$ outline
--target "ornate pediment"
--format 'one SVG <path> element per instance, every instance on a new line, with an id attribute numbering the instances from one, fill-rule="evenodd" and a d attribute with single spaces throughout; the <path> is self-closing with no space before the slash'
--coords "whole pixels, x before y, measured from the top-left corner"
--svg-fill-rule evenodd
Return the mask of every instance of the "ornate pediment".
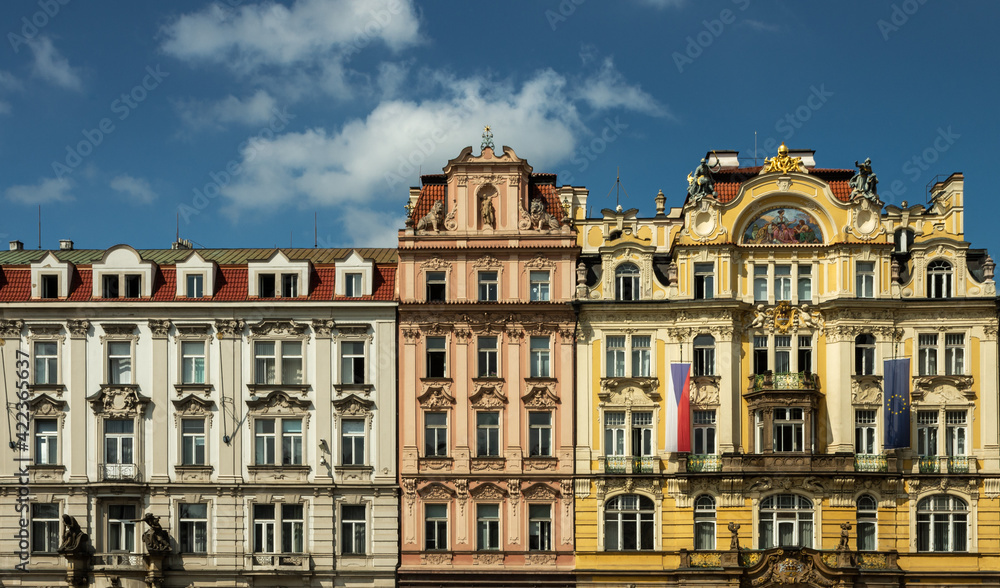
<path id="1" fill-rule="evenodd" d="M 484 483 L 471 490 L 470 493 L 473 499 L 483 501 L 502 501 L 508 494 L 499 486 L 493 483 Z"/>
<path id="2" fill-rule="evenodd" d="M 101 325 L 104 332 L 105 336 L 115 336 L 119 337 L 134 336 L 137 326 L 136 324 L 119 323 L 109 324 L 105 323 Z M 103 342 L 104 337 L 100 338 Z"/>
<path id="3" fill-rule="evenodd" d="M 478 269 L 487 268 L 496 269 L 502 267 L 502 263 L 491 255 L 487 254 L 478 259 L 473 263 L 473 267 Z"/>
<path id="4" fill-rule="evenodd" d="M 418 490 L 417 493 L 424 501 L 437 501 L 435 500 L 447 501 L 453 499 L 456 495 L 456 493 L 442 483 L 431 483 Z"/>
<path id="5" fill-rule="evenodd" d="M 278 319 L 266 319 L 250 326 L 251 333 L 255 336 L 300 336 L 304 334 L 307 325 L 290 319 L 286 320 Z"/>
<path id="6" fill-rule="evenodd" d="M 526 489 L 521 493 L 526 500 L 548 501 L 555 500 L 559 497 L 559 492 L 551 487 L 543 483 L 536 483 Z"/>
<path id="7" fill-rule="evenodd" d="M 541 253 L 538 253 L 531 259 L 524 263 L 524 267 L 531 269 L 552 269 L 556 267 L 556 264 Z"/>
<path id="8" fill-rule="evenodd" d="M 371 414 L 374 404 L 373 402 L 350 393 L 349 395 L 332 403 L 335 410 L 338 414 L 345 416 L 366 416 Z"/>
<path id="9" fill-rule="evenodd" d="M 192 336 L 190 337 L 207 336 L 209 333 L 212 325 L 208 323 L 200 323 L 178 324 L 175 323 L 174 326 L 179 336 Z"/>
<path id="10" fill-rule="evenodd" d="M 449 394 L 452 383 L 449 381 L 423 381 L 423 393 L 416 399 L 422 408 L 427 409 L 451 408 L 455 403 L 455 399 Z"/>
<path id="11" fill-rule="evenodd" d="M 63 326 L 57 323 L 55 324 L 29 324 L 28 327 L 32 336 L 49 337 L 56 337 L 62 332 Z"/>
<path id="12" fill-rule="evenodd" d="M 531 383 L 529 379 L 528 383 L 528 393 L 521 397 L 523 405 L 527 408 L 546 408 L 553 409 L 561 402 L 557 395 L 553 391 L 555 384 L 551 382 L 541 383 Z"/>
<path id="13" fill-rule="evenodd" d="M 663 396 L 657 391 L 658 383 L 657 378 L 602 378 L 601 383 L 601 389 L 599 397 L 603 404 L 618 406 L 653 406 L 660 402 Z"/>
<path id="14" fill-rule="evenodd" d="M 882 405 L 883 401 L 883 380 L 882 376 L 870 375 L 865 376 L 853 376 L 852 381 L 852 404 L 858 406 L 872 406 L 876 407 Z"/>
<path id="15" fill-rule="evenodd" d="M 66 402 L 61 400 L 54 399 L 46 394 L 38 394 L 28 402 L 28 408 L 33 418 L 58 416 L 62 416 L 65 410 Z"/>
<path id="16" fill-rule="evenodd" d="M 435 256 L 429 259 L 424 261 L 419 265 L 425 270 L 443 270 L 450 269 L 452 263 L 442 260 L 439 256 Z"/>
<path id="17" fill-rule="evenodd" d="M 333 337 L 336 339 L 355 338 L 365 338 L 370 341 L 373 337 L 371 333 L 371 326 L 367 324 L 338 324 L 336 327 L 337 334 Z"/>
<path id="18" fill-rule="evenodd" d="M 184 416 L 208 416 L 212 414 L 214 405 L 213 401 L 200 398 L 197 395 L 191 394 L 183 398 L 172 400 L 175 407 L 175 412 Z"/>
<path id="19" fill-rule="evenodd" d="M 498 380 L 486 382 L 475 382 L 475 392 L 470 398 L 470 402 L 473 408 L 501 408 L 508 403 L 507 399 L 503 393 L 503 381 Z"/>
<path id="20" fill-rule="evenodd" d="M 110 417 L 131 416 L 142 413 L 150 399 L 139 394 L 137 385 L 104 385 L 99 392 L 88 398 L 95 413 Z"/>
<path id="21" fill-rule="evenodd" d="M 917 376 L 912 378 L 912 392 L 913 400 L 928 404 L 937 404 L 941 405 L 956 404 L 967 405 L 975 399 L 977 393 L 972 388 L 974 381 L 973 376 L 957 375 L 930 375 L 926 376 Z"/>
<path id="22" fill-rule="evenodd" d="M 272 391 L 271 393 L 261 398 L 253 397 L 245 402 L 252 411 L 260 415 L 300 414 L 309 408 L 309 402 L 292 397 L 282 391 Z"/>

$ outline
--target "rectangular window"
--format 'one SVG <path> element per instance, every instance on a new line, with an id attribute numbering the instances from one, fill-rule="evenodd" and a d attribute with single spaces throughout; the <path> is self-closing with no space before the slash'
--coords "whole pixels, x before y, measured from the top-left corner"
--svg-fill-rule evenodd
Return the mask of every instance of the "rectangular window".
<path id="1" fill-rule="evenodd" d="M 550 377 L 550 351 L 549 349 L 550 341 L 549 337 L 540 337 L 532 336 L 530 339 L 530 374 L 532 378 L 545 378 Z"/>
<path id="2" fill-rule="evenodd" d="M 499 448 L 499 412 L 487 411 L 480 411 L 476 413 L 477 431 L 477 457 L 497 457 L 500 455 Z"/>
<path id="3" fill-rule="evenodd" d="M 754 265 L 753 274 L 754 274 L 753 283 L 754 298 L 755 302 L 768 302 L 768 269 L 767 265 Z"/>
<path id="4" fill-rule="evenodd" d="M 632 456 L 652 456 L 654 453 L 654 440 L 653 417 L 652 412 L 631 412 L 632 422 L 631 436 L 632 440 Z"/>
<path id="5" fill-rule="evenodd" d="M 448 549 L 448 505 L 444 504 L 425 504 L 425 550 L 431 551 Z"/>
<path id="6" fill-rule="evenodd" d="M 961 410 L 948 410 L 946 413 L 946 448 L 948 456 L 967 456 L 967 411 Z"/>
<path id="7" fill-rule="evenodd" d="M 855 338 L 855 373 L 858 375 L 871 375 L 875 373 L 875 353 L 876 349 L 874 336 L 870 334 L 862 334 Z"/>
<path id="8" fill-rule="evenodd" d="M 754 346 L 753 354 L 754 374 L 763 374 L 769 371 L 768 352 L 768 336 L 753 336 Z"/>
<path id="9" fill-rule="evenodd" d="M 607 377 L 625 377 L 625 336 L 609 336 L 605 338 L 606 349 Z"/>
<path id="10" fill-rule="evenodd" d="M 876 441 L 877 431 L 876 410 L 855 410 L 855 453 L 867 455 L 871 455 L 876 453 Z"/>
<path id="11" fill-rule="evenodd" d="M 551 533 L 552 529 L 551 512 L 551 505 L 547 504 L 529 504 L 529 543 L 528 547 L 529 551 L 547 551 L 551 550 Z"/>
<path id="12" fill-rule="evenodd" d="M 499 550 L 500 546 L 499 539 L 500 535 L 499 530 L 499 505 L 493 504 L 480 504 L 476 506 L 477 524 L 477 550 Z"/>
<path id="13" fill-rule="evenodd" d="M 181 553 L 207 553 L 207 504 L 179 504 L 179 513 L 178 517 L 179 527 L 179 535 L 178 539 Z"/>
<path id="14" fill-rule="evenodd" d="M 345 548 L 340 552 L 346 555 L 365 555 L 366 534 L 365 505 L 350 505 L 346 504 L 340 508 L 340 538 Z"/>
<path id="15" fill-rule="evenodd" d="M 436 272 L 426 272 L 426 297 L 428 302 L 444 302 L 446 299 L 446 272 Z"/>
<path id="16" fill-rule="evenodd" d="M 254 421 L 255 465 L 275 465 L 275 448 L 276 434 L 275 429 L 276 421 L 273 419 L 258 419 Z"/>
<path id="17" fill-rule="evenodd" d="M 695 299 L 712 299 L 714 296 L 714 268 L 712 263 L 696 263 L 694 266 L 694 282 L 695 290 L 694 295 Z"/>
<path id="18" fill-rule="evenodd" d="M 873 262 L 857 262 L 856 289 L 856 296 L 860 298 L 874 298 L 874 287 L 875 271 Z"/>
<path id="19" fill-rule="evenodd" d="M 40 294 L 42 299 L 55 299 L 59 297 L 59 290 L 58 288 L 59 276 L 51 274 L 49 275 L 42 275 L 41 278 Z"/>
<path id="20" fill-rule="evenodd" d="M 716 452 L 716 410 L 695 410 L 693 414 L 694 439 L 693 440 L 694 449 L 693 453 L 701 455 L 714 455 Z"/>
<path id="21" fill-rule="evenodd" d="M 276 384 L 276 364 L 275 353 L 276 343 L 272 341 L 259 341 L 254 343 L 255 373 L 255 384 Z"/>
<path id="22" fill-rule="evenodd" d="M 55 465 L 59 463 L 58 458 L 58 421 L 55 419 L 34 419 L 35 438 L 34 451 L 34 463 L 38 465 Z"/>
<path id="23" fill-rule="evenodd" d="M 919 375 L 937 375 L 938 343 L 938 334 L 918 334 L 918 349 Z"/>
<path id="24" fill-rule="evenodd" d="M 254 546 L 253 547 L 254 553 L 275 553 L 275 505 L 271 504 L 255 504 L 253 507 Z"/>
<path id="25" fill-rule="evenodd" d="M 258 274 L 258 297 L 263 298 L 274 298 L 276 294 L 276 281 L 275 274 Z"/>
<path id="26" fill-rule="evenodd" d="M 427 337 L 426 342 L 427 366 L 427 378 L 446 378 L 446 358 L 447 356 L 446 337 Z"/>
<path id="27" fill-rule="evenodd" d="M 812 372 L 812 337 L 807 335 L 798 335 L 798 361 L 797 372 Z"/>
<path id="28" fill-rule="evenodd" d="M 341 384 L 362 384 L 366 381 L 365 366 L 365 343 L 362 341 L 343 341 L 341 344 Z"/>
<path id="29" fill-rule="evenodd" d="M 775 281 L 775 301 L 790 301 L 792 290 L 791 265 L 776 265 L 774 269 L 775 273 L 774 277 Z"/>
<path id="30" fill-rule="evenodd" d="M 964 334 L 958 333 L 947 333 L 945 336 L 945 371 L 946 375 L 961 375 L 965 374 L 964 361 L 964 353 L 965 347 Z"/>
<path id="31" fill-rule="evenodd" d="M 281 380 L 282 384 L 290 384 L 294 385 L 301 384 L 303 380 L 303 368 L 302 345 L 302 341 L 283 341 L 281 344 L 281 354 L 282 358 L 281 369 Z"/>
<path id="32" fill-rule="evenodd" d="M 342 452 L 342 465 L 363 465 L 366 463 L 365 454 L 365 424 L 363 420 L 357 419 L 346 419 L 341 421 L 342 436 L 341 440 Z"/>
<path id="33" fill-rule="evenodd" d="M 361 273 L 354 272 L 344 273 L 345 285 L 345 296 L 350 297 L 359 297 L 364 295 L 363 282 L 363 277 Z"/>
<path id="34" fill-rule="evenodd" d="M 807 302 L 811 302 L 812 298 L 812 266 L 809 264 L 799 264 L 798 269 L 797 290 L 798 300 L 800 303 Z"/>
<path id="35" fill-rule="evenodd" d="M 301 465 L 303 462 L 302 449 L 303 445 L 302 426 L 302 419 L 281 419 L 282 431 L 282 465 Z"/>
<path id="36" fill-rule="evenodd" d="M 55 503 L 32 503 L 31 508 L 31 548 L 33 552 L 56 553 L 60 545 L 60 534 L 59 505 Z"/>
<path id="37" fill-rule="evenodd" d="M 205 465 L 206 461 L 205 450 L 206 438 L 205 423 L 204 419 L 181 419 L 182 443 L 182 465 Z"/>
<path id="38" fill-rule="evenodd" d="M 124 276 L 125 288 L 125 298 L 139 298 L 141 294 L 141 275 L 130 274 Z"/>
<path id="39" fill-rule="evenodd" d="M 607 412 L 605 415 L 605 455 L 610 456 L 625 456 L 625 412 Z"/>
<path id="40" fill-rule="evenodd" d="M 715 374 L 715 357 L 714 338 L 709 335 L 697 335 L 694 340 L 694 354 L 693 371 L 695 376 L 709 376 Z"/>
<path id="41" fill-rule="evenodd" d="M 928 457 L 936 456 L 938 452 L 937 442 L 938 436 L 938 411 L 917 411 L 917 451 L 919 456 Z"/>
<path id="42" fill-rule="evenodd" d="M 447 427 L 447 413 L 441 412 L 427 412 L 425 415 L 425 457 L 446 457 L 448 454 Z"/>
<path id="43" fill-rule="evenodd" d="M 204 283 L 204 276 L 201 274 L 186 274 L 186 296 L 189 298 L 199 298 L 203 297 Z"/>
<path id="44" fill-rule="evenodd" d="M 53 385 L 58 383 L 58 343 L 54 341 L 36 341 L 34 344 L 34 365 L 35 369 L 34 378 L 34 383 L 42 385 Z"/>
<path id="45" fill-rule="evenodd" d="M 530 271 L 529 275 L 530 301 L 550 301 L 550 296 L 549 290 L 550 288 L 550 275 L 548 271 Z"/>
<path id="46" fill-rule="evenodd" d="M 281 465 L 301 465 L 303 461 L 303 452 L 302 419 L 265 419 L 259 418 L 254 420 L 254 429 L 255 465 L 277 465 L 275 451 L 278 444 L 278 431 L 280 431 Z"/>
<path id="47" fill-rule="evenodd" d="M 632 377 L 650 377 L 651 371 L 651 336 L 644 336 L 634 335 L 631 337 L 632 351 L 632 365 L 631 367 Z"/>
<path id="48" fill-rule="evenodd" d="M 299 504 L 283 504 L 281 507 L 281 544 L 283 553 L 300 553 L 304 552 L 304 507 Z"/>
<path id="49" fill-rule="evenodd" d="M 754 442 L 755 440 L 754 448 L 756 453 L 762 453 L 764 450 L 764 426 L 763 411 L 759 410 L 754 411 Z"/>
<path id="50" fill-rule="evenodd" d="M 478 377 L 483 378 L 493 378 L 498 377 L 498 337 L 478 337 Z"/>
<path id="51" fill-rule="evenodd" d="M 287 273 L 281 275 L 281 281 L 282 289 L 281 293 L 282 297 L 286 297 L 290 298 L 298 296 L 298 274 L 291 274 Z"/>
<path id="52" fill-rule="evenodd" d="M 108 505 L 108 523 L 107 552 L 125 552 L 130 553 L 135 550 L 135 533 L 136 509 L 134 505 L 113 505 Z"/>
<path id="53" fill-rule="evenodd" d="M 134 421 L 130 419 L 108 419 L 104 421 L 105 431 L 105 464 L 129 465 L 135 463 L 133 454 L 134 442 Z M 117 468 L 112 468 L 110 473 L 114 474 Z"/>
<path id="54" fill-rule="evenodd" d="M 528 412 L 529 422 L 529 456 L 534 457 L 540 456 L 547 457 L 552 455 L 552 414 L 549 412 Z"/>
<path id="55" fill-rule="evenodd" d="M 131 355 L 131 341 L 109 341 L 107 345 L 108 361 L 108 384 L 132 384 Z"/>
<path id="56" fill-rule="evenodd" d="M 119 275 L 104 275 L 102 278 L 102 298 L 119 298 Z"/>
<path id="57" fill-rule="evenodd" d="M 204 341 L 181 341 L 181 348 L 182 384 L 203 384 L 206 382 L 205 377 L 205 348 L 206 346 Z"/>
<path id="58" fill-rule="evenodd" d="M 492 271 L 488 272 L 479 272 L 478 277 L 478 300 L 485 302 L 495 302 L 498 298 L 498 272 Z"/>
<path id="59" fill-rule="evenodd" d="M 787 373 L 791 372 L 791 364 L 790 360 L 791 352 L 791 336 L 775 336 L 775 373 Z"/>
<path id="60" fill-rule="evenodd" d="M 773 443 L 773 452 L 796 452 L 803 451 L 803 437 L 804 431 L 803 408 L 774 408 Z"/>

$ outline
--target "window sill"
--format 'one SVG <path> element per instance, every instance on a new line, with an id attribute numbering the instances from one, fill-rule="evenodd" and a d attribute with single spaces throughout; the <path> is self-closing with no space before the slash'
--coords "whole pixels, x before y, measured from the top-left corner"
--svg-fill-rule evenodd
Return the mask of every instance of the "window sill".
<path id="1" fill-rule="evenodd" d="M 57 464 L 34 464 L 28 466 L 29 477 L 30 483 L 62 482 L 66 469 L 65 465 Z"/>
<path id="2" fill-rule="evenodd" d="M 474 472 L 490 471 L 501 472 L 505 469 L 505 465 L 506 459 L 503 457 L 475 457 L 471 459 L 471 470 Z"/>
<path id="3" fill-rule="evenodd" d="M 373 466 L 367 465 L 341 465 L 334 466 L 335 478 L 336 482 L 340 483 L 347 482 L 368 482 L 371 478 L 374 471 Z"/>
<path id="4" fill-rule="evenodd" d="M 334 384 L 334 388 L 337 394 L 359 394 L 363 396 L 368 396 L 375 385 L 369 383 L 355 384 L 348 384 L 342 383 L 340 384 Z"/>
<path id="5" fill-rule="evenodd" d="M 207 398 L 210 397 L 214 388 L 213 385 L 204 383 L 187 383 L 185 384 L 175 384 L 174 386 L 178 397 L 185 396 L 183 395 L 194 393 L 200 394 Z"/>
<path id="6" fill-rule="evenodd" d="M 198 465 L 189 464 L 185 465 L 174 465 L 175 473 L 179 482 L 200 482 L 209 481 L 214 470 L 213 465 Z"/>
<path id="7" fill-rule="evenodd" d="M 453 458 L 445 456 L 423 457 L 418 458 L 418 469 L 421 473 L 428 472 L 434 472 L 451 471 L 453 468 L 454 462 Z"/>
<path id="8" fill-rule="evenodd" d="M 480 376 L 472 378 L 473 383 L 482 384 L 489 384 L 502 383 L 506 380 L 504 378 L 496 376 Z"/>
<path id="9" fill-rule="evenodd" d="M 65 384 L 32 384 L 28 386 L 28 388 L 32 395 L 47 394 L 56 398 L 61 398 L 66 389 Z"/>
<path id="10" fill-rule="evenodd" d="M 252 482 L 302 482 L 306 481 L 312 469 L 310 465 L 251 465 L 247 467 Z"/>

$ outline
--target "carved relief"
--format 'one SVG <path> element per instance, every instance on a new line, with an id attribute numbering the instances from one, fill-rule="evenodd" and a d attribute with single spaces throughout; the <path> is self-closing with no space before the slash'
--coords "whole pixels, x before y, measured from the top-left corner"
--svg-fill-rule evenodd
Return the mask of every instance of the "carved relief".
<path id="1" fill-rule="evenodd" d="M 441 270 L 450 269 L 451 263 L 443 260 L 438 256 L 436 255 L 425 261 L 420 264 L 421 268 L 425 270 Z"/>
<path id="2" fill-rule="evenodd" d="M 251 333 L 255 336 L 291 336 L 296 337 L 304 334 L 306 327 L 305 323 L 299 323 L 293 320 L 265 319 L 256 324 L 250 326 Z"/>
<path id="3" fill-rule="evenodd" d="M 475 392 L 469 399 L 473 408 L 503 408 L 508 402 L 506 397 L 503 393 L 503 381 L 492 381 L 487 383 L 481 382 L 475 383 Z"/>
<path id="4" fill-rule="evenodd" d="M 332 334 L 333 329 L 336 328 L 336 322 L 331 319 L 313 319 L 311 323 L 312 329 L 317 336 L 328 337 Z"/>
<path id="5" fill-rule="evenodd" d="M 290 397 L 285 393 L 281 391 L 274 391 L 263 398 L 246 400 L 246 404 L 254 413 L 262 415 L 300 414 L 305 413 L 308 417 L 309 402 Z"/>
<path id="6" fill-rule="evenodd" d="M 559 492 L 544 483 L 536 483 L 524 490 L 523 495 L 526 500 L 533 501 L 553 501 L 559 498 Z"/>
<path id="7" fill-rule="evenodd" d="M 336 413 L 343 416 L 370 416 L 374 405 L 373 402 L 359 397 L 353 394 L 349 394 L 348 396 L 332 402 L 332 404 Z"/>
<path id="8" fill-rule="evenodd" d="M 83 338 L 87 336 L 90 326 L 90 322 L 85 319 L 71 319 L 67 321 L 67 325 L 71 338 Z"/>
<path id="9" fill-rule="evenodd" d="M 102 387 L 98 393 L 88 398 L 95 413 L 110 417 L 125 416 L 134 416 L 141 413 L 150 399 L 139 395 L 135 385 L 113 385 Z"/>
<path id="10" fill-rule="evenodd" d="M 451 382 L 442 382 L 424 382 L 423 387 L 424 391 L 417 399 L 420 406 L 425 409 L 432 409 L 451 408 L 455 403 L 455 399 L 449 394 L 451 386 Z"/>
<path id="11" fill-rule="evenodd" d="M 478 269 L 487 268 L 502 268 L 502 263 L 494 257 L 488 254 L 486 254 L 478 259 L 473 263 L 473 267 Z"/>
<path id="12" fill-rule="evenodd" d="M 453 491 L 443 484 L 439 483 L 432 483 L 422 488 L 417 492 L 423 501 L 449 501 L 455 498 L 455 492 Z"/>
<path id="13" fill-rule="evenodd" d="M 496 484 L 489 482 L 488 483 L 484 483 L 471 490 L 470 494 L 473 499 L 479 501 L 502 501 L 508 494 Z"/>
<path id="14" fill-rule="evenodd" d="M 171 325 L 170 319 L 150 319 L 148 322 L 148 326 L 152 333 L 152 338 L 165 338 L 168 336 Z"/>
<path id="15" fill-rule="evenodd" d="M 556 264 L 541 253 L 538 253 L 530 260 L 524 263 L 524 267 L 531 269 L 552 269 L 556 267 Z"/>
<path id="16" fill-rule="evenodd" d="M 8 320 L 4 319 L 0 319 L 0 337 L 11 339 L 19 338 L 24 325 L 24 321 L 19 319 Z"/>
<path id="17" fill-rule="evenodd" d="M 661 396 L 657 390 L 658 381 L 654 378 L 603 378 L 601 382 L 601 390 L 598 396 L 604 404 L 619 406 L 648 406 L 655 405 L 661 400 Z"/>
<path id="18" fill-rule="evenodd" d="M 956 404 L 963 405 L 969 404 L 976 398 L 976 393 L 972 388 L 973 376 L 957 376 L 937 375 L 935 376 L 917 376 L 912 378 L 912 394 L 913 400 L 926 404 L 952 405 Z"/>
<path id="19" fill-rule="evenodd" d="M 244 330 L 246 326 L 246 321 L 234 319 L 222 319 L 215 321 L 215 328 L 220 338 L 236 338 L 242 336 Z"/>
<path id="20" fill-rule="evenodd" d="M 691 404 L 698 406 L 718 406 L 720 394 L 720 376 L 696 376 L 691 379 Z"/>
<path id="21" fill-rule="evenodd" d="M 877 406 L 882 404 L 883 396 L 883 385 L 881 376 L 854 376 L 852 379 L 852 404 L 856 405 Z"/>
<path id="22" fill-rule="evenodd" d="M 540 408 L 553 409 L 561 402 L 553 391 L 555 383 L 546 383 L 544 384 L 535 384 L 530 386 L 528 393 L 521 397 L 523 405 L 527 408 Z"/>

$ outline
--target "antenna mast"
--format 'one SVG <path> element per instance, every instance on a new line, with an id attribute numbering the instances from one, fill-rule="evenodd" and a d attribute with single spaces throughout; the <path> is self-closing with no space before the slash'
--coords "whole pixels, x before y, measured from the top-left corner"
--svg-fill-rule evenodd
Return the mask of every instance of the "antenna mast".
<path id="1" fill-rule="evenodd" d="M 627 190 L 625 190 L 623 185 L 620 180 L 620 165 L 617 172 L 616 181 L 611 190 L 609 190 L 608 197 L 614 190 L 616 198 L 616 210 L 621 208 L 619 200 L 620 192 L 624 191 L 626 197 L 629 197 Z"/>

